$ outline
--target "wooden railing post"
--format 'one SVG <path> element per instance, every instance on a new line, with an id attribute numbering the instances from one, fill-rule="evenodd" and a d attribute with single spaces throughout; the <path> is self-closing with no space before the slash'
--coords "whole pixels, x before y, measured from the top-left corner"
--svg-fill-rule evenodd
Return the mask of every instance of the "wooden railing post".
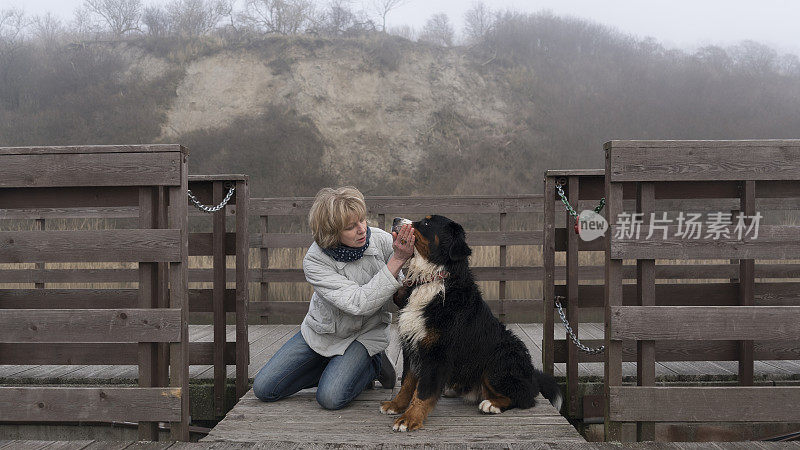
<path id="1" fill-rule="evenodd" d="M 637 264 L 637 293 L 639 306 L 655 306 L 655 259 L 638 259 Z M 637 386 L 655 386 L 655 341 L 637 341 Z M 654 183 L 637 182 L 637 212 L 643 214 L 642 232 L 649 232 L 651 221 L 651 215 L 654 211 L 655 196 Z M 637 441 L 655 441 L 655 422 L 637 422 Z"/>
<path id="2" fill-rule="evenodd" d="M 579 298 L 578 294 L 579 286 L 579 278 L 578 274 L 579 264 L 578 258 L 579 254 L 579 236 L 574 230 L 575 218 L 566 210 L 565 217 L 567 240 L 566 263 L 567 319 L 576 336 L 579 336 Z M 568 413 L 570 417 L 579 417 L 579 392 L 578 385 L 579 381 L 578 350 L 577 346 L 570 340 L 569 336 L 565 336 L 567 344 L 567 387 Z M 579 202 L 580 195 L 579 180 L 578 176 L 569 176 L 567 183 L 567 193 L 577 213 L 580 213 Z"/>
<path id="3" fill-rule="evenodd" d="M 260 285 L 260 300 L 263 305 L 267 305 L 269 301 L 269 283 L 264 281 L 264 272 L 270 268 L 270 261 L 269 250 L 265 243 L 265 239 L 268 233 L 269 228 L 268 223 L 269 215 L 264 215 L 259 217 L 260 231 L 262 242 L 260 248 L 260 268 L 262 273 Z M 269 318 L 265 311 L 260 317 L 259 322 L 262 323 L 268 323 Z"/>
<path id="4" fill-rule="evenodd" d="M 740 259 L 739 264 L 739 304 L 743 306 L 754 306 L 754 292 L 755 272 L 754 259 Z M 739 341 L 739 358 L 738 373 L 740 386 L 752 386 L 754 375 L 754 351 L 753 340 L 747 341 Z M 742 189 L 740 200 L 740 210 L 745 216 L 750 217 L 755 214 L 755 181 L 749 180 L 741 183 Z M 748 226 L 752 220 L 748 218 L 744 221 Z"/>
<path id="5" fill-rule="evenodd" d="M 250 358 L 249 351 L 248 332 L 249 282 L 249 251 L 250 247 L 248 226 L 249 200 L 249 180 L 241 180 L 236 182 L 236 263 L 236 380 L 236 398 L 241 398 L 249 389 L 248 367 Z"/>
<path id="6" fill-rule="evenodd" d="M 226 286 L 226 271 L 227 267 L 225 246 L 226 230 L 226 208 L 222 208 L 212 214 L 212 258 L 213 276 L 212 299 L 213 321 L 213 398 L 214 412 L 217 417 L 224 416 L 226 375 L 225 353 L 226 335 L 226 317 L 224 301 Z M 219 205 L 224 198 L 226 191 L 221 180 L 212 181 L 212 205 Z"/>
<path id="7" fill-rule="evenodd" d="M 506 297 L 506 280 L 499 280 L 499 298 L 498 317 L 501 322 L 506 322 L 506 315 L 504 305 L 504 300 Z M 507 263 L 507 245 L 499 245 L 499 267 L 502 268 L 506 267 Z M 500 229 L 501 233 L 507 231 L 508 227 L 507 222 L 507 212 L 500 212 Z"/>
<path id="8" fill-rule="evenodd" d="M 543 337 L 542 350 L 543 372 L 554 375 L 554 325 L 555 255 L 555 178 L 544 175 L 543 216 L 542 250 L 543 272 L 543 284 L 542 288 L 543 298 Z"/>

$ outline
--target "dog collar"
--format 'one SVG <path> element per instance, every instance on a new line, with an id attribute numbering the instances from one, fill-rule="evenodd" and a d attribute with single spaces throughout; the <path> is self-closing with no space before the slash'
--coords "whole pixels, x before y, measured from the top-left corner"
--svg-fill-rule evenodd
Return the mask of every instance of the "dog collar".
<path id="1" fill-rule="evenodd" d="M 407 279 L 403 281 L 403 286 L 410 287 L 425 284 L 436 281 L 444 280 L 450 276 L 449 272 L 445 271 L 441 271 L 436 273 L 420 279 L 411 280 Z"/>

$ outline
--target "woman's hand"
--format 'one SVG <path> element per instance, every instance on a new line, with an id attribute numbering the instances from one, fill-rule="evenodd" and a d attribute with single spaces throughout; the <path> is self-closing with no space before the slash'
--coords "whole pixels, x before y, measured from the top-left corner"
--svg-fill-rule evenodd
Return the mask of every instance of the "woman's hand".
<path id="1" fill-rule="evenodd" d="M 393 247 L 395 256 L 405 262 L 413 256 L 414 250 L 414 240 L 413 227 L 409 224 L 404 224 L 401 228 L 399 232 L 392 232 L 393 238 L 394 236 Z"/>

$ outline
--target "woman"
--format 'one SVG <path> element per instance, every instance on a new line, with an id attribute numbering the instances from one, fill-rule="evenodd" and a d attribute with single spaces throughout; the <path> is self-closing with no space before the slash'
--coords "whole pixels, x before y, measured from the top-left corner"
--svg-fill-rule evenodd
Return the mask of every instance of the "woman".
<path id="1" fill-rule="evenodd" d="M 395 374 L 384 352 L 388 344 L 388 328 L 391 321 L 389 307 L 393 295 L 402 284 L 398 280 L 401 267 L 413 255 L 414 239 L 411 226 L 406 224 L 398 233 L 390 234 L 380 229 L 367 227 L 365 197 L 354 187 L 343 187 L 338 189 L 325 188 L 318 192 L 310 211 L 309 220 L 314 240 L 303 261 L 303 269 L 307 280 L 314 288 L 308 312 L 301 325 L 301 330 L 282 346 L 255 377 L 253 388 L 256 396 L 264 401 L 276 401 L 306 388 L 317 386 L 316 401 L 326 409 L 340 409 L 348 404 L 380 375 L 381 384 L 386 388 L 394 387 Z"/>

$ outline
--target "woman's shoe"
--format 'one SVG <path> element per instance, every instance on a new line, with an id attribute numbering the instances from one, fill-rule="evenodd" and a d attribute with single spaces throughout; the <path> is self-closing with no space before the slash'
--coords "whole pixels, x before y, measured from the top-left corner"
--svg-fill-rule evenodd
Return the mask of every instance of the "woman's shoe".
<path id="1" fill-rule="evenodd" d="M 384 389 L 393 389 L 395 385 L 396 379 L 396 374 L 394 369 L 389 359 L 385 352 L 381 352 L 381 368 L 378 380 L 381 384 Z"/>

